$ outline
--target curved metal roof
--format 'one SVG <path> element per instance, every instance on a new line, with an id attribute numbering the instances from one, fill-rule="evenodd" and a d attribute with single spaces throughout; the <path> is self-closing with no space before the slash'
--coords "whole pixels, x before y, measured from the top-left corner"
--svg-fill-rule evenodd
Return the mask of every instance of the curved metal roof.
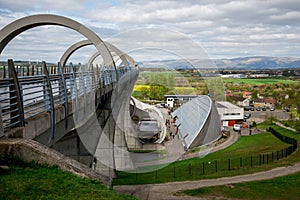
<path id="1" fill-rule="evenodd" d="M 183 140 L 185 144 L 184 144 L 186 149 L 188 149 L 193 143 L 196 139 L 198 137 L 206 137 L 206 133 L 201 134 L 201 131 L 204 127 L 206 123 L 211 123 L 208 120 L 210 116 L 213 104 L 212 100 L 207 96 L 202 95 L 182 105 L 182 106 L 172 113 L 172 118 L 177 117 L 175 124 L 178 126 L 178 132 Z M 200 141 L 204 142 L 204 140 Z M 199 144 L 197 145 L 201 145 L 203 144 Z"/>

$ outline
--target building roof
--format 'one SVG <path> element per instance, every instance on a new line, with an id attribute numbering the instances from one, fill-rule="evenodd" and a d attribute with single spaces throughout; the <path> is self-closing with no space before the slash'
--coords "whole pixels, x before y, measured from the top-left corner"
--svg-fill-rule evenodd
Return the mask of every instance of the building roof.
<path id="1" fill-rule="evenodd" d="M 216 103 L 216 107 L 219 108 L 229 108 L 227 109 L 234 108 L 241 108 L 227 101 L 219 101 L 217 102 Z"/>
<path id="2" fill-rule="evenodd" d="M 236 101 L 241 101 L 241 102 L 245 100 L 247 98 L 245 98 L 235 95 L 231 96 L 230 98 Z"/>
<path id="3" fill-rule="evenodd" d="M 198 145 L 202 145 L 203 143 L 208 141 L 208 139 L 205 140 L 205 136 L 207 139 L 206 133 L 201 135 L 200 133 L 207 121 L 210 115 L 213 103 L 209 96 L 202 95 L 198 97 L 182 105 L 182 106 L 172 113 L 172 118 L 177 117 L 175 124 L 177 125 L 179 131 L 178 132 L 184 141 L 186 150 L 191 146 Z M 213 135 L 209 140 L 217 139 L 219 133 L 217 131 L 216 137 Z M 199 137 L 203 137 L 200 143 L 202 144 L 195 144 L 195 141 L 200 141 Z M 214 122 L 215 127 L 218 122 Z"/>
<path id="4" fill-rule="evenodd" d="M 264 100 L 260 98 L 256 98 L 252 100 L 255 102 L 253 103 L 263 103 L 264 101 Z"/>
<path id="5" fill-rule="evenodd" d="M 195 98 L 199 96 L 197 95 L 178 95 L 174 94 L 176 95 L 164 95 L 165 98 Z"/>
<path id="6" fill-rule="evenodd" d="M 266 103 L 276 103 L 276 100 L 271 98 L 265 98 L 264 101 Z"/>

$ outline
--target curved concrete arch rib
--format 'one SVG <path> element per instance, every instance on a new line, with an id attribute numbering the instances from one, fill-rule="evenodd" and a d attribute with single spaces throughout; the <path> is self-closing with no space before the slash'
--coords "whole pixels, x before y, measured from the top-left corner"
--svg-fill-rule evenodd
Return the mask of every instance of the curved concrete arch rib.
<path id="1" fill-rule="evenodd" d="M 101 55 L 101 53 L 99 52 L 97 52 L 93 54 L 90 58 L 88 62 L 88 66 L 92 66 L 91 65 L 97 57 Z M 129 56 L 126 54 L 123 55 L 126 57 L 127 61 L 130 60 L 132 60 L 129 62 L 133 64 L 132 65 L 136 67 L 137 65 L 135 61 Z"/>
<path id="2" fill-rule="evenodd" d="M 74 44 L 66 50 L 60 60 L 60 63 L 64 66 L 71 55 L 77 50 L 81 48 L 93 44 L 88 40 L 82 40 L 84 41 L 80 41 Z M 114 52 L 120 57 L 122 61 L 125 66 L 128 66 L 128 62 L 135 66 L 136 64 L 136 62 L 129 56 L 123 52 L 113 45 L 107 42 L 105 42 L 106 45 L 110 52 Z M 95 58 L 101 54 L 102 53 L 96 55 L 96 57 L 92 59 L 93 62 Z M 90 61 L 88 66 L 90 66 Z"/>
<path id="3" fill-rule="evenodd" d="M 105 43 L 101 39 L 101 38 L 92 31 L 83 25 L 71 19 L 64 17 L 56 15 L 46 14 L 37 14 L 39 15 L 34 15 L 22 18 L 15 21 L 9 24 L 3 28 L 0 32 L 0 55 L 3 50 L 10 41 L 18 35 L 27 30 L 35 27 L 47 25 L 54 25 L 63 26 L 71 29 L 76 31 L 86 37 L 97 49 L 101 54 L 103 58 L 106 65 L 112 65 L 116 68 L 115 64 L 111 55 Z"/>

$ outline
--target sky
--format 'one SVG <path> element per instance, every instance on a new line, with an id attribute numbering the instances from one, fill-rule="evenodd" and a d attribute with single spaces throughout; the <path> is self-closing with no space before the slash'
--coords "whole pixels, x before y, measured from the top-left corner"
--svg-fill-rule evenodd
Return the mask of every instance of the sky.
<path id="1" fill-rule="evenodd" d="M 130 0 L 126 1 L 120 0 L 103 0 L 99 1 L 85 0 L 65 0 L 61 1 L 45 0 L 16 0 L 12 1 L 0 0 L 0 29 L 18 19 L 29 15 L 40 14 L 52 14 L 59 15 L 73 19 L 84 25 L 93 31 L 102 39 L 111 43 L 138 61 L 171 59 L 176 58 L 193 58 L 208 57 L 213 59 L 258 56 L 299 57 L 300 51 L 300 3 L 296 0 L 245 0 L 241 1 L 219 0 L 212 1 L 208 0 L 166 0 Z M 51 62 L 57 62 L 66 49 L 73 44 L 84 39 L 82 35 L 65 27 L 53 26 L 43 26 L 28 30 L 19 35 L 9 43 L 0 56 L 0 60 L 10 59 L 8 58 L 38 61 L 43 60 Z M 77 51 L 69 60 L 76 62 L 87 62 L 91 55 L 96 49 L 92 46 L 88 46 Z"/>

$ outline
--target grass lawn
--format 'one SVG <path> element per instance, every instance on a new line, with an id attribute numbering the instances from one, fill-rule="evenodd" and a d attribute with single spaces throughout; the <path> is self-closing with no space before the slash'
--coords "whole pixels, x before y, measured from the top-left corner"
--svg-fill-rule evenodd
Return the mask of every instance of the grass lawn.
<path id="1" fill-rule="evenodd" d="M 288 145 L 282 142 L 270 133 L 265 133 L 263 134 L 241 137 L 240 140 L 231 146 L 225 149 L 208 155 L 202 158 L 198 158 L 198 157 L 186 160 L 175 162 L 159 170 L 156 170 L 157 166 L 151 166 L 140 168 L 146 170 L 153 169 L 153 172 L 143 173 L 137 173 L 117 172 L 118 178 L 114 180 L 114 184 L 134 184 L 157 183 L 190 180 L 196 180 L 210 178 L 216 178 L 250 173 L 267 170 L 275 167 L 287 165 L 300 161 L 300 153 L 297 151 L 287 158 L 276 160 L 276 152 L 279 152 L 279 157 L 285 154 L 280 150 L 290 145 Z M 271 125 L 274 128 L 282 134 L 295 138 L 300 142 L 300 135 L 274 125 Z M 270 124 L 265 123 L 259 126 L 269 128 Z"/>
<path id="2" fill-rule="evenodd" d="M 0 165 L 10 165 L 9 169 L 0 169 L 0 199 L 12 199 L 10 200 L 19 199 L 113 199 L 117 200 L 122 199 L 137 199 L 128 195 L 121 195 L 112 190 L 107 188 L 98 181 L 88 179 L 84 179 L 67 172 L 63 171 L 56 167 L 43 166 L 35 163 L 27 163 L 15 158 L 11 158 L 7 159 L 2 157 L 0 160 Z"/>
<path id="3" fill-rule="evenodd" d="M 229 198 L 250 199 L 262 200 L 269 199 L 276 199 L 280 200 L 285 199 L 299 199 L 300 195 L 299 184 L 300 186 L 300 173 L 290 175 L 269 180 L 259 181 L 244 183 L 233 184 L 222 186 L 211 187 L 195 189 L 196 190 L 189 190 L 182 192 L 176 193 L 179 195 L 182 193 L 192 196 L 202 197 L 206 199 L 225 199 Z"/>
<path id="4" fill-rule="evenodd" d="M 296 81 L 284 79 L 264 78 L 266 79 L 250 79 L 244 78 L 246 79 L 236 78 L 238 79 L 230 78 L 224 78 L 222 79 L 224 83 L 237 83 L 254 84 L 254 85 L 269 84 L 281 83 L 288 84 L 295 83 Z"/>

